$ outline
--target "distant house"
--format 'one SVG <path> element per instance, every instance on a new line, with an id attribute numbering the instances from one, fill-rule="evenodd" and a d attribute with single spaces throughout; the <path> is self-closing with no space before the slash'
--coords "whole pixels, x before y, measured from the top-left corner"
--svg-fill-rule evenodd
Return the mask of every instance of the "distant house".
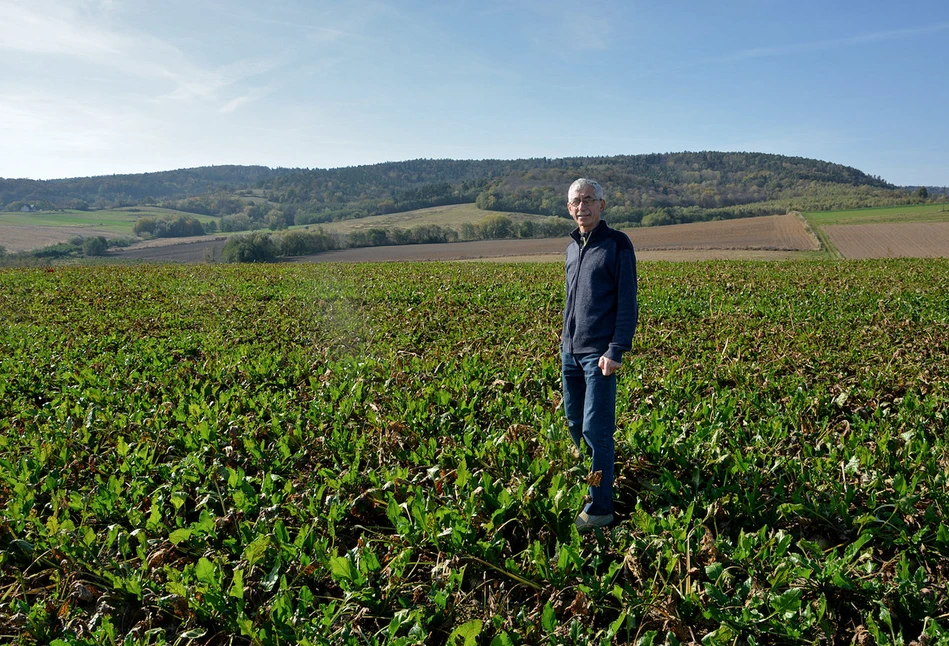
<path id="1" fill-rule="evenodd" d="M 35 212 L 36 210 L 35 206 L 33 205 L 23 205 L 20 210 L 22 212 Z"/>

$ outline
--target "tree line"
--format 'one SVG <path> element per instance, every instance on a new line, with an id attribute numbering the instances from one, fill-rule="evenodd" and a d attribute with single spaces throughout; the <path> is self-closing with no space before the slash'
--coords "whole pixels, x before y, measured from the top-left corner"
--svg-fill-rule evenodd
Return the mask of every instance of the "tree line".
<path id="1" fill-rule="evenodd" d="M 528 220 L 518 223 L 508 216 L 497 214 L 487 216 L 477 223 L 463 223 L 461 233 L 449 227 L 430 224 L 416 226 L 408 229 L 375 227 L 343 234 L 328 234 L 320 228 L 273 232 L 258 231 L 229 237 L 222 250 L 221 259 L 226 262 L 270 262 L 280 257 L 310 255 L 340 249 L 398 245 L 444 243 L 462 241 L 561 237 L 567 235 L 574 227 L 573 221 L 553 217 L 538 221 Z"/>

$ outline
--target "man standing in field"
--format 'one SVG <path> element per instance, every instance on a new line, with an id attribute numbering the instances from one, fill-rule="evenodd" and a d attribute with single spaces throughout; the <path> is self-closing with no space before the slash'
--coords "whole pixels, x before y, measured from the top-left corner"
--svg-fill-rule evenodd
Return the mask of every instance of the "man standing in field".
<path id="1" fill-rule="evenodd" d="M 601 218 L 605 205 L 602 188 L 597 182 L 582 178 L 575 181 L 568 190 L 568 211 L 578 225 L 566 252 L 566 302 L 561 343 L 564 407 L 570 433 L 579 451 L 591 453 L 590 495 L 592 499 L 578 515 L 575 522 L 579 531 L 587 531 L 608 525 L 613 521 L 614 438 L 616 394 L 617 388 L 615 371 L 621 366 L 623 353 L 630 350 L 638 319 L 636 260 L 633 245 L 624 233 L 610 228 Z"/>

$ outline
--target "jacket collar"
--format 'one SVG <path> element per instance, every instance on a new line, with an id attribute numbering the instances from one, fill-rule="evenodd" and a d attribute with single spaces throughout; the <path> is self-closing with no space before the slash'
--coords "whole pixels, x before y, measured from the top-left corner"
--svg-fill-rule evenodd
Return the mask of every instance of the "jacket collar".
<path id="1" fill-rule="evenodd" d="M 598 224 L 589 234 L 588 244 L 594 242 L 605 235 L 608 227 L 605 221 L 601 219 Z M 582 236 L 578 226 L 570 235 L 577 243 L 582 245 Z"/>

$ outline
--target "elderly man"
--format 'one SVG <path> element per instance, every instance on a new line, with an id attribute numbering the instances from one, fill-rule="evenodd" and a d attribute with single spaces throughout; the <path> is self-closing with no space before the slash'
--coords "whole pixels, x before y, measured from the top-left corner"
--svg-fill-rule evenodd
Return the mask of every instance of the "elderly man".
<path id="1" fill-rule="evenodd" d="M 632 243 L 624 233 L 610 228 L 601 218 L 605 205 L 603 190 L 597 182 L 587 179 L 578 179 L 569 187 L 567 209 L 578 225 L 566 252 L 566 295 L 561 346 L 564 407 L 570 433 L 579 451 L 591 453 L 590 501 L 575 519 L 580 532 L 606 526 L 613 522 L 614 441 L 616 390 L 616 370 L 621 366 L 623 354 L 630 349 L 638 318 L 636 258 Z"/>

